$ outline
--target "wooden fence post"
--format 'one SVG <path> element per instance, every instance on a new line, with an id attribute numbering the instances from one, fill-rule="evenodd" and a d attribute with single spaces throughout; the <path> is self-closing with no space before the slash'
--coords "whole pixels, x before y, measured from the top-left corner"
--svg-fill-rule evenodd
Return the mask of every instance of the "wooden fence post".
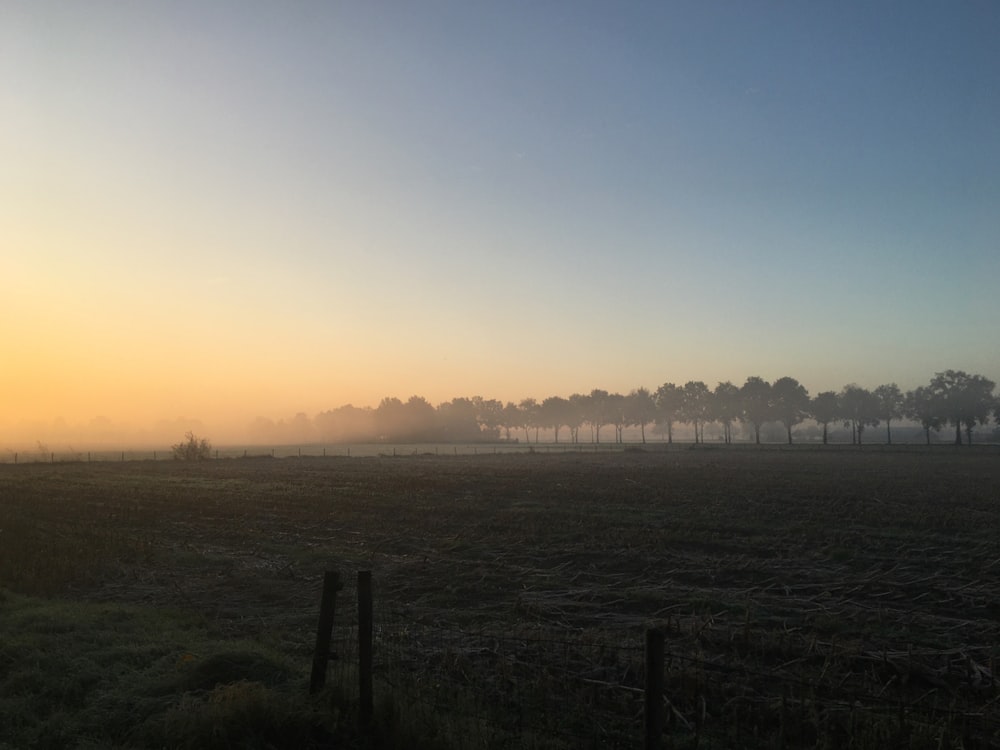
<path id="1" fill-rule="evenodd" d="M 644 746 L 645 750 L 659 750 L 662 746 L 663 720 L 664 666 L 664 633 L 658 629 L 651 629 L 646 631 L 644 709 L 645 727 L 645 735 Z"/>
<path id="2" fill-rule="evenodd" d="M 358 602 L 359 676 L 359 689 L 360 705 L 359 720 L 363 729 L 369 727 L 373 716 L 373 686 L 372 682 L 373 660 L 373 617 L 372 594 L 372 571 L 359 571 L 357 580 Z"/>
<path id="3" fill-rule="evenodd" d="M 324 578 L 321 605 L 310 683 L 310 693 L 314 694 L 321 690 L 325 685 L 328 662 L 337 655 L 330 653 L 330 645 L 335 613 L 336 594 L 341 588 L 338 571 L 325 571 Z"/>

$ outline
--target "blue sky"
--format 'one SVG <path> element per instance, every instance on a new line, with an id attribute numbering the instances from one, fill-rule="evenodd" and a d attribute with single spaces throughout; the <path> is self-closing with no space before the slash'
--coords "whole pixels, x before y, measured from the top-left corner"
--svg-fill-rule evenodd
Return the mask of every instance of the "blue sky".
<path id="1" fill-rule="evenodd" d="M 1000 296 L 993 291 L 1000 266 L 1000 12 L 996 3 L 193 3 L 7 3 L 0 12 L 0 242 L 10 270 L 0 284 L 1 310 L 13 364 L 0 379 L 7 392 L 24 393 L 10 419 L 96 416 L 142 420 L 188 414 L 232 423 L 419 393 L 434 402 L 475 394 L 507 400 L 675 382 L 796 376 L 812 391 L 896 381 L 908 389 L 951 367 L 1000 378 Z"/>

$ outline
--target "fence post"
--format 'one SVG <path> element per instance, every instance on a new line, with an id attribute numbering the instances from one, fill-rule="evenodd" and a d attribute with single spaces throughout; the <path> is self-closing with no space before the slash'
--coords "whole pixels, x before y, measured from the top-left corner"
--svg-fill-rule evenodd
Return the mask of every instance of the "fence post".
<path id="1" fill-rule="evenodd" d="M 663 720 L 664 666 L 664 632 L 658 629 L 651 629 L 646 631 L 644 709 L 645 727 L 645 737 L 644 746 L 645 750 L 659 750 L 662 746 Z"/>
<path id="2" fill-rule="evenodd" d="M 328 661 L 336 655 L 331 655 L 330 648 L 335 612 L 336 593 L 342 588 L 337 571 L 326 571 L 324 575 L 323 588 L 319 620 L 310 683 L 310 693 L 315 694 L 325 686 Z"/>
<path id="3" fill-rule="evenodd" d="M 359 720 L 364 730 L 370 726 L 373 714 L 373 688 L 372 681 L 373 659 L 373 646 L 372 641 L 373 631 L 372 580 L 371 571 L 359 571 L 357 580 L 358 602 L 359 676 L 360 709 Z"/>

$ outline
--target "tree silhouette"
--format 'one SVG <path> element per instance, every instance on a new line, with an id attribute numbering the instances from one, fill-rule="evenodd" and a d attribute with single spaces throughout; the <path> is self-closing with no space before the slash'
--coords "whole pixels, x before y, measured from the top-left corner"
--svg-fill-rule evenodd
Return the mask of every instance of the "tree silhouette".
<path id="1" fill-rule="evenodd" d="M 943 425 L 943 421 L 941 417 L 941 407 L 937 400 L 935 392 L 928 386 L 921 386 L 906 394 L 904 402 L 904 412 L 907 417 L 920 423 L 924 431 L 927 445 L 931 445 L 930 430 L 939 431 Z"/>
<path id="2" fill-rule="evenodd" d="M 962 445 L 962 427 L 965 426 L 968 444 L 972 444 L 972 432 L 976 424 L 986 424 L 996 403 L 993 396 L 994 382 L 980 375 L 971 375 L 962 371 L 949 370 L 935 375 L 931 382 L 930 387 L 941 406 L 941 414 L 943 419 L 956 427 L 955 445 Z"/>
<path id="3" fill-rule="evenodd" d="M 600 443 L 600 431 L 602 426 L 609 423 L 608 406 L 608 399 L 609 393 L 601 389 L 593 389 L 588 397 L 587 406 L 587 420 L 591 425 L 595 434 L 596 443 Z"/>
<path id="4" fill-rule="evenodd" d="M 822 439 L 824 445 L 828 444 L 828 424 L 842 417 L 842 409 L 838 394 L 832 391 L 820 392 L 810 403 L 810 415 L 816 422 L 822 426 Z"/>
<path id="5" fill-rule="evenodd" d="M 619 444 L 623 443 L 623 436 L 624 430 L 629 424 L 627 409 L 626 396 L 616 392 L 608 395 L 606 402 L 606 412 L 608 417 L 608 421 L 615 427 L 616 433 L 616 438 L 615 442 Z"/>
<path id="6" fill-rule="evenodd" d="M 701 381 L 688 381 L 682 390 L 681 416 L 684 421 L 694 426 L 694 440 L 696 444 L 703 442 L 703 426 L 709 417 L 712 405 L 711 403 L 712 393 L 705 383 Z"/>
<path id="7" fill-rule="evenodd" d="M 891 421 L 902 417 L 904 413 L 904 396 L 896 383 L 879 385 L 873 392 L 879 404 L 878 417 L 886 423 L 887 437 L 887 444 L 892 445 Z"/>
<path id="8" fill-rule="evenodd" d="M 477 396 L 472 399 L 477 409 L 477 419 L 490 436 L 497 436 L 501 427 L 503 426 L 503 403 L 495 399 L 485 399 L 481 396 Z"/>
<path id="9" fill-rule="evenodd" d="M 554 433 L 554 442 L 559 443 L 559 434 L 561 427 L 570 423 L 571 419 L 569 414 L 570 408 L 569 400 L 554 395 L 543 400 L 539 408 L 540 420 L 545 427 L 553 429 Z"/>
<path id="10" fill-rule="evenodd" d="M 538 436 L 539 406 L 536 399 L 528 397 L 522 400 L 518 406 L 521 416 L 521 422 L 520 426 L 524 429 L 525 435 L 525 443 L 530 442 L 529 429 L 535 428 L 535 442 L 537 443 Z"/>
<path id="11" fill-rule="evenodd" d="M 758 376 L 749 376 L 740 391 L 742 411 L 741 419 L 752 425 L 756 444 L 760 445 L 760 429 L 763 424 L 773 419 L 773 414 L 771 398 L 771 387 L 769 383 Z"/>
<path id="12" fill-rule="evenodd" d="M 732 423 L 738 419 L 740 414 L 740 389 L 729 381 L 719 382 L 713 392 L 712 405 L 712 418 L 721 423 L 724 430 L 724 442 L 729 445 L 732 441 Z"/>
<path id="13" fill-rule="evenodd" d="M 569 403 L 568 420 L 567 425 L 570 429 L 571 435 L 571 442 L 575 443 L 579 443 L 579 429 L 587 420 L 587 414 L 589 399 L 585 394 L 575 393 L 568 398 Z"/>
<path id="14" fill-rule="evenodd" d="M 846 421 L 845 426 L 852 426 L 852 444 L 862 445 L 863 432 L 867 426 L 877 427 L 879 423 L 878 415 L 880 407 L 879 402 L 872 392 L 855 384 L 849 384 L 843 388 L 840 397 L 844 417 Z"/>
<path id="15" fill-rule="evenodd" d="M 659 422 L 666 427 L 667 441 L 671 445 L 673 441 L 673 424 L 678 420 L 683 402 L 683 395 L 680 389 L 673 383 L 665 383 L 657 389 L 655 396 Z"/>
<path id="16" fill-rule="evenodd" d="M 787 441 L 789 445 L 793 443 L 792 434 L 793 427 L 803 421 L 808 414 L 810 403 L 808 392 L 794 377 L 781 377 L 771 386 L 771 399 L 774 416 L 785 425 L 787 434 Z"/>
<path id="17" fill-rule="evenodd" d="M 626 407 L 629 423 L 640 427 L 642 444 L 646 444 L 645 427 L 655 421 L 657 413 L 655 399 L 648 389 L 641 387 L 633 390 L 628 394 Z"/>
<path id="18" fill-rule="evenodd" d="M 504 406 L 502 412 L 502 422 L 505 432 L 505 436 L 508 441 L 511 441 L 511 431 L 519 429 L 524 425 L 523 414 L 518 405 L 512 402 L 507 402 Z"/>

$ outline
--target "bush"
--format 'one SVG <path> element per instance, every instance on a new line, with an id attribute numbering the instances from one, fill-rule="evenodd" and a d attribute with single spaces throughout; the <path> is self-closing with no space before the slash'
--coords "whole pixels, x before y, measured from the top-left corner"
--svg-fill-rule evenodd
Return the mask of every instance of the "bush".
<path id="1" fill-rule="evenodd" d="M 210 458 L 211 450 L 211 443 L 206 439 L 199 439 L 194 433 L 189 431 L 185 435 L 185 441 L 172 446 L 172 450 L 175 460 L 191 461 L 204 460 Z"/>

